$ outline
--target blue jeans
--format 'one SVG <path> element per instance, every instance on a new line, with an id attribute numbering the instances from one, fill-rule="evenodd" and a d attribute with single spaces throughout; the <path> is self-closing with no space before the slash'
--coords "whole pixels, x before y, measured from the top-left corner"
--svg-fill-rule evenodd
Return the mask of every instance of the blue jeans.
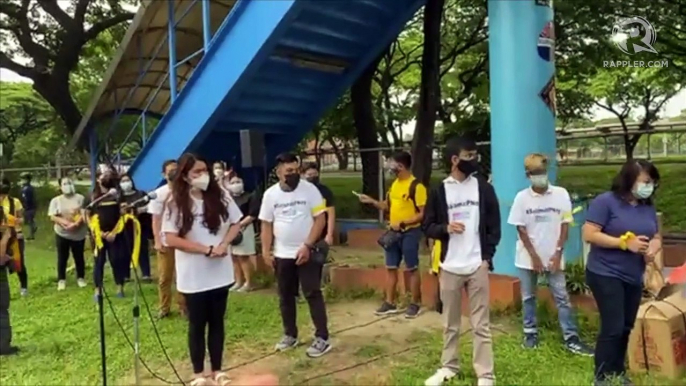
<path id="1" fill-rule="evenodd" d="M 559 321 L 565 341 L 573 337 L 578 337 L 578 333 L 574 315 L 566 287 L 565 273 L 559 270 L 555 273 L 547 272 L 543 273 L 547 279 L 549 287 L 557 308 Z M 523 329 L 525 334 L 537 334 L 537 325 L 536 316 L 537 312 L 536 295 L 538 279 L 538 275 L 535 271 L 526 269 L 519 269 L 519 276 L 521 284 L 521 292 L 523 303 Z"/>
<path id="2" fill-rule="evenodd" d="M 416 227 L 401 233 L 400 240 L 394 245 L 388 249 L 385 250 L 385 263 L 387 268 L 392 269 L 398 269 L 403 259 L 407 270 L 414 270 L 418 268 L 419 262 L 419 246 L 422 232 L 420 228 Z"/>

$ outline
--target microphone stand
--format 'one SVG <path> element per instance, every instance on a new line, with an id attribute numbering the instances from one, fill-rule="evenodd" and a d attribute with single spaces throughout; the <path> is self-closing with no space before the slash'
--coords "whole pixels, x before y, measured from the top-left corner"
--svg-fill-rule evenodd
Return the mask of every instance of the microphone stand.
<path id="1" fill-rule="evenodd" d="M 133 298 L 134 298 L 133 317 L 133 327 L 134 349 L 134 365 L 135 385 L 140 385 L 140 344 L 139 321 L 140 318 L 139 293 L 140 284 L 137 269 L 137 267 L 134 267 L 134 274 L 135 286 Z"/>
<path id="2" fill-rule="evenodd" d="M 133 295 L 134 305 L 132 310 L 133 322 L 133 333 L 134 355 L 134 371 L 135 385 L 140 385 L 140 327 L 139 323 L 140 319 L 140 304 L 139 302 L 140 280 L 138 272 L 138 267 L 134 265 L 133 268 L 134 290 Z M 133 262 L 133 247 L 135 244 L 135 240 L 131 240 L 129 234 L 125 229 L 124 234 L 124 238 L 127 250 L 130 255 L 129 261 Z M 141 242 L 148 242 L 144 240 L 141 236 Z M 133 206 L 134 214 L 137 209 Z M 131 270 L 131 265 L 130 263 L 128 269 Z M 134 233 L 133 237 L 136 237 Z"/>
<path id="3" fill-rule="evenodd" d="M 98 288 L 99 292 L 97 298 L 99 317 L 100 341 L 101 366 L 102 378 L 102 385 L 105 386 L 107 385 L 106 355 L 105 331 L 104 314 L 104 307 L 103 296 L 104 294 L 102 286 Z"/>

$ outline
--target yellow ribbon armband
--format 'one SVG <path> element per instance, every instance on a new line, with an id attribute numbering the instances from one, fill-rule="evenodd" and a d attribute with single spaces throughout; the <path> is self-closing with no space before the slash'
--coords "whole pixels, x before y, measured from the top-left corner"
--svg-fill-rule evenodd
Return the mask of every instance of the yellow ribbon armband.
<path id="1" fill-rule="evenodd" d="M 138 268 L 141 242 L 141 228 L 140 223 L 134 214 L 123 214 L 120 218 L 114 228 L 110 233 L 117 235 L 123 232 L 127 222 L 131 221 L 133 225 L 133 248 L 131 252 L 131 264 L 133 268 Z M 104 247 L 103 238 L 103 233 L 100 227 L 100 222 L 97 214 L 91 217 L 89 221 L 89 227 L 92 233 L 95 246 L 95 255 Z"/>
<path id="2" fill-rule="evenodd" d="M 431 253 L 431 270 L 433 274 L 438 274 L 440 269 L 440 263 L 441 263 L 440 259 L 442 251 L 441 252 L 442 246 L 442 244 L 440 240 L 435 240 L 434 243 Z"/>
<path id="3" fill-rule="evenodd" d="M 629 249 L 628 248 L 628 241 L 634 238 L 636 236 L 631 232 L 626 232 L 624 235 L 620 236 L 620 244 L 619 242 L 620 249 L 625 250 Z"/>

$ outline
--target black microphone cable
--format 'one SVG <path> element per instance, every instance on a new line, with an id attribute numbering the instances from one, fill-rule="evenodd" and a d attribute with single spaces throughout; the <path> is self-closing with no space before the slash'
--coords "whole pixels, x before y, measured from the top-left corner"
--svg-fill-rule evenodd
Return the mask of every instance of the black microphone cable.
<path id="1" fill-rule="evenodd" d="M 107 302 L 112 313 L 116 323 L 120 329 L 132 350 L 136 350 L 134 344 L 131 340 L 124 326 L 118 317 L 115 309 L 110 297 L 109 296 L 103 286 L 101 290 L 104 298 Z M 162 382 L 172 385 L 185 385 L 185 384 L 176 371 L 176 370 L 172 365 L 172 368 L 178 377 L 180 382 L 171 381 L 164 378 L 150 368 L 150 367 L 145 361 L 142 356 L 139 356 L 139 360 L 143 366 L 148 372 L 152 376 Z"/>
<path id="2" fill-rule="evenodd" d="M 160 336 L 159 331 L 156 325 L 148 302 L 144 295 L 143 290 L 138 273 L 137 267 L 134 267 L 135 280 L 139 294 L 142 299 L 151 322 L 156 339 L 158 342 L 165 358 L 179 382 L 171 381 L 162 377 L 150 368 L 139 354 L 139 359 L 144 368 L 155 378 L 167 384 L 186 385 L 178 372 L 173 363 Z M 135 353 L 135 346 L 117 315 L 111 300 L 105 291 L 103 285 L 103 294 L 109 305 L 116 322 L 131 348 Z M 129 233 L 126 228 L 122 231 L 122 235 L 127 253 L 133 250 L 132 247 L 133 243 L 131 242 Z M 130 263 L 127 269 L 131 270 Z M 133 312 L 139 312 L 138 309 Z"/>

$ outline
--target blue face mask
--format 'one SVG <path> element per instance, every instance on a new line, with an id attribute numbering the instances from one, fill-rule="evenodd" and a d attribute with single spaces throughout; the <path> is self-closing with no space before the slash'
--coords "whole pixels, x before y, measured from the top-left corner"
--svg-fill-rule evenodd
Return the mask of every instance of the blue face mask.
<path id="1" fill-rule="evenodd" d="M 636 198 L 641 199 L 646 199 L 652 196 L 652 195 L 654 191 L 654 184 L 652 183 L 639 183 L 633 193 Z"/>

